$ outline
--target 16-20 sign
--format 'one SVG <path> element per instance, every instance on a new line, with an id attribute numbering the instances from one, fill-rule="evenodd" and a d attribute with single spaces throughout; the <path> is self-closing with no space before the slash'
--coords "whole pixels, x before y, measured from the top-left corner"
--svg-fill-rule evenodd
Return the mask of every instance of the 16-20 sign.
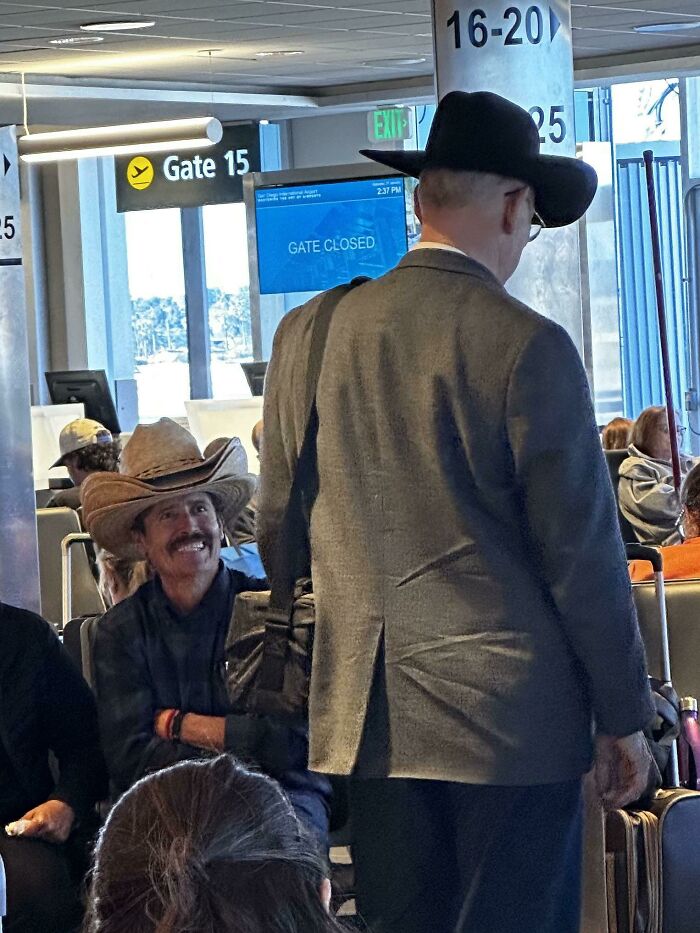
<path id="1" fill-rule="evenodd" d="M 447 21 L 446 25 L 453 30 L 454 49 L 461 49 L 464 39 L 475 48 L 482 48 L 490 38 L 502 38 L 504 46 L 520 46 L 526 42 L 532 45 L 540 45 L 545 35 L 544 16 L 539 6 L 531 5 L 523 13 L 518 7 L 510 6 L 505 9 L 502 18 L 503 25 L 489 27 L 487 14 L 483 9 L 475 8 L 467 15 L 465 23 L 460 11 L 456 9 Z"/>

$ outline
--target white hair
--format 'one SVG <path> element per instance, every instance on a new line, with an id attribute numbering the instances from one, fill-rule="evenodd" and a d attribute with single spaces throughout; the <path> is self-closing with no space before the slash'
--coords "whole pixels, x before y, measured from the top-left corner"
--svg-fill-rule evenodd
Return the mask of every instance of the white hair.
<path id="1" fill-rule="evenodd" d="M 525 183 L 491 173 L 455 170 L 444 168 L 435 168 L 424 171 L 419 178 L 418 197 L 421 205 L 441 209 L 455 209 L 477 204 L 486 205 L 502 194 L 505 188 L 526 187 Z"/>

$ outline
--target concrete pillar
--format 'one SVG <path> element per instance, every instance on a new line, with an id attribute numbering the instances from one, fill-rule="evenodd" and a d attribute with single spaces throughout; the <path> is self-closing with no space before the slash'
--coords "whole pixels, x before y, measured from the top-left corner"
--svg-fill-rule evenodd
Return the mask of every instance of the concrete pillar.
<path id="1" fill-rule="evenodd" d="M 5 127 L 0 130 L 0 506 L 3 530 L 0 558 L 0 601 L 39 612 L 38 554 L 32 467 L 29 356 L 28 351 L 20 221 L 19 175 L 15 127 Z"/>
<path id="2" fill-rule="evenodd" d="M 575 156 L 573 69 L 569 0 L 483 0 L 478 7 L 462 6 L 455 0 L 433 0 L 433 29 L 438 100 L 451 90 L 487 90 L 500 94 L 530 111 L 540 130 L 541 152 L 561 156 Z M 562 229 L 543 232 L 536 242 L 526 248 L 519 269 L 508 284 L 508 290 L 536 310 L 561 323 L 568 331 L 581 352 L 583 347 L 577 226 L 573 225 Z"/>

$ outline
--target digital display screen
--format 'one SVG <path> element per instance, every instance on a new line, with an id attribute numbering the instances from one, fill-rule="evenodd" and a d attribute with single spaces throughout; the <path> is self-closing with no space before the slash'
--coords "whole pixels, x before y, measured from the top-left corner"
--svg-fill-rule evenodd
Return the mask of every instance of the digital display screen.
<path id="1" fill-rule="evenodd" d="M 261 294 L 322 291 L 361 275 L 376 278 L 395 266 L 407 250 L 407 209 L 404 177 L 399 176 L 303 184 L 280 187 L 257 188 L 255 198 L 259 281 Z"/>

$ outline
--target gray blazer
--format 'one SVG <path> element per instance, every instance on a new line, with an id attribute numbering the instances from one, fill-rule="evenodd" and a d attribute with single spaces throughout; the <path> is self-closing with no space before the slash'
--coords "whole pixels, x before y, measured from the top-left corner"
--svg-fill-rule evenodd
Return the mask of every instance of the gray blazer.
<path id="1" fill-rule="evenodd" d="M 511 298 L 486 268 L 460 255 L 436 248 L 410 252 L 394 270 L 346 295 L 333 315 L 318 391 L 320 489 L 311 520 L 314 589 L 317 597 L 317 626 L 310 705 L 310 767 L 327 772 L 414 777 L 477 783 L 527 785 L 575 779 L 590 767 L 592 716 L 600 731 L 623 736 L 645 726 L 652 714 L 645 663 L 616 516 L 615 505 L 579 355 L 563 329 Z M 264 562 L 270 558 L 300 444 L 310 329 L 318 298 L 286 315 L 277 332 L 266 381 L 259 540 Z"/>

